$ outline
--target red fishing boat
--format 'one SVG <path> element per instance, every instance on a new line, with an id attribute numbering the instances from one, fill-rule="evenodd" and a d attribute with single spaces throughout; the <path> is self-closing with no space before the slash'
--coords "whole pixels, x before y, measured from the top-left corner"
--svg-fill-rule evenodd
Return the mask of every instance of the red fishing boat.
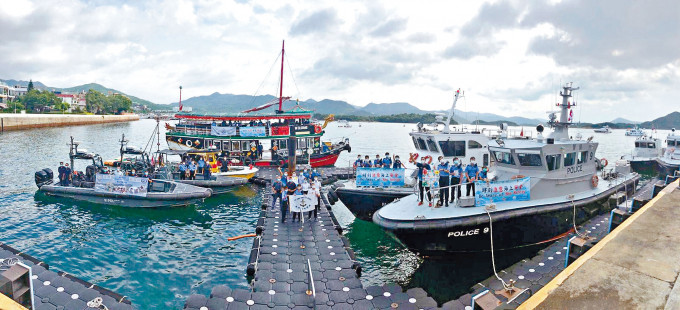
<path id="1" fill-rule="evenodd" d="M 182 106 L 180 96 L 180 112 L 174 116 L 180 121 L 174 126 L 167 126 L 166 140 L 170 149 L 181 150 L 205 149 L 219 151 L 234 163 L 259 166 L 279 166 L 295 152 L 297 164 L 309 164 L 313 167 L 333 166 L 343 150 L 351 151 L 348 138 L 338 142 L 322 141 L 325 126 L 333 119 L 333 115 L 327 116 L 323 124 L 312 120 L 313 111 L 305 109 L 298 104 L 291 109 L 283 111 L 283 103 L 291 98 L 283 96 L 283 69 L 285 50 L 283 46 L 281 56 L 281 73 L 279 99 L 239 113 L 227 114 L 202 114 L 181 112 Z M 278 109 L 268 112 L 262 111 L 278 104 Z"/>

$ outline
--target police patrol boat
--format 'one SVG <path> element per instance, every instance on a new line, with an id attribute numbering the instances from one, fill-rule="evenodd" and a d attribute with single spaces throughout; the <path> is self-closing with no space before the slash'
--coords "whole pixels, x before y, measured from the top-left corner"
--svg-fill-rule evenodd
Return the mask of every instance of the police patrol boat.
<path id="1" fill-rule="evenodd" d="M 542 125 L 537 126 L 538 136 L 534 139 L 498 139 L 489 141 L 488 145 L 496 174 L 489 183 L 476 181 L 475 206 L 440 208 L 418 206 L 418 195 L 410 195 L 385 206 L 373 215 L 373 222 L 391 232 L 413 251 L 422 255 L 444 255 L 454 253 L 489 251 L 491 230 L 495 249 L 507 249 L 549 242 L 575 229 L 577 225 L 598 214 L 610 211 L 606 198 L 618 191 L 624 190 L 629 194 L 634 191 L 640 175 L 630 171 L 630 165 L 621 165 L 607 171 L 602 166 L 603 161 L 594 157 L 599 143 L 592 142 L 592 137 L 586 140 L 571 139 L 568 133 L 570 123 L 568 110 L 573 106 L 568 100 L 575 89 L 568 83 L 561 92 L 562 102 L 557 104 L 561 109 L 560 120 L 554 113 L 550 114 L 549 124 L 554 131 L 544 138 Z"/>
<path id="2" fill-rule="evenodd" d="M 644 135 L 635 139 L 634 148 L 631 154 L 623 156 L 622 159 L 628 161 L 632 169 L 637 172 L 642 171 L 649 171 L 656 168 L 657 158 L 661 157 L 664 153 L 663 142 L 658 138 Z"/>
<path id="3" fill-rule="evenodd" d="M 352 152 L 347 138 L 335 143 L 321 140 L 326 126 L 333 119 L 333 115 L 329 115 L 323 124 L 312 122 L 313 111 L 302 108 L 299 103 L 289 110 L 283 111 L 283 103 L 292 98 L 283 96 L 283 70 L 285 50 L 282 46 L 281 57 L 281 73 L 278 99 L 239 113 L 223 114 L 183 113 L 180 94 L 180 111 L 174 117 L 180 121 L 174 126 L 166 125 L 166 143 L 171 150 L 192 150 L 214 148 L 225 153 L 228 159 L 241 162 L 245 166 L 278 166 L 282 164 L 282 160 L 295 155 L 297 163 L 309 164 L 313 167 L 333 166 L 342 151 Z M 287 154 L 291 143 L 296 143 L 297 154 Z M 269 109 L 278 104 L 278 110 Z"/>
<path id="4" fill-rule="evenodd" d="M 437 115 L 435 122 L 427 126 L 418 122 L 417 129 L 409 133 L 417 153 L 411 153 L 409 159 L 402 159 L 403 163 L 418 161 L 422 156 L 430 163 L 442 155 L 445 161 L 451 162 L 457 157 L 465 163 L 469 162 L 470 158 L 474 157 L 485 165 L 489 165 L 489 155 L 487 145 L 490 136 L 480 131 L 467 131 L 461 126 L 451 126 L 456 105 L 460 96 L 465 95 L 458 89 L 454 94 L 454 100 L 445 121 L 442 115 Z M 407 182 L 406 186 L 400 187 L 364 187 L 356 185 L 356 179 L 339 184 L 335 192 L 339 199 L 356 217 L 366 220 L 371 220 L 375 211 L 398 198 L 404 197 L 414 193 L 418 186 L 414 187 L 415 182 Z M 414 174 L 410 177 L 415 178 Z"/>
<path id="5" fill-rule="evenodd" d="M 71 136 L 69 157 L 73 168 L 76 159 L 91 160 L 92 164 L 86 167 L 85 173 L 74 170 L 69 182 L 62 183 L 54 183 L 53 174 L 50 168 L 41 170 L 35 173 L 35 180 L 39 192 L 52 196 L 99 204 L 112 205 L 135 208 L 162 207 L 183 206 L 199 202 L 211 196 L 212 192 L 210 189 L 164 180 L 151 180 L 147 177 L 116 175 L 104 173 L 106 169 L 103 164 L 101 157 L 97 154 L 91 155 L 78 150 L 79 142 L 74 141 Z"/>
<path id="6" fill-rule="evenodd" d="M 674 128 L 673 128 L 666 138 L 667 147 L 663 151 L 663 155 L 656 158 L 659 170 L 661 175 L 673 175 L 680 167 L 680 134 L 678 134 Z"/>

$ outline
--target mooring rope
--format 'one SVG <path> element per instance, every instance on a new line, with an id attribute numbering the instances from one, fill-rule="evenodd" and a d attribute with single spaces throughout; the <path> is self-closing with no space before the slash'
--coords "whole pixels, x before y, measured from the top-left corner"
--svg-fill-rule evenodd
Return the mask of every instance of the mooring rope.
<path id="1" fill-rule="evenodd" d="M 484 208 L 489 218 L 489 229 L 490 241 L 491 251 L 492 265 L 495 277 L 502 283 L 503 287 L 507 290 L 511 289 L 511 286 L 506 283 L 498 274 L 496 270 L 495 261 L 494 249 L 493 240 L 493 236 L 492 219 L 489 210 L 494 207 L 490 205 Z"/>

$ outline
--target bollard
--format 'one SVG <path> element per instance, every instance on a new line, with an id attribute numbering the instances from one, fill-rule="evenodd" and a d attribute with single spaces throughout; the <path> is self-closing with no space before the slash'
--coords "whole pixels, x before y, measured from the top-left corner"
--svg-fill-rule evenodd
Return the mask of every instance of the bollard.
<path id="1" fill-rule="evenodd" d="M 567 251 L 565 254 L 566 257 L 565 262 L 565 268 L 579 257 L 590 249 L 594 244 L 590 241 L 577 236 L 574 236 L 568 240 L 567 247 Z"/>
<path id="2" fill-rule="evenodd" d="M 617 227 L 627 219 L 631 214 L 619 209 L 615 209 L 611 211 L 609 223 L 609 228 L 608 233 L 609 233 L 614 229 Z"/>
<path id="3" fill-rule="evenodd" d="M 652 194 L 652 198 L 657 196 L 659 192 L 661 192 L 665 187 L 665 185 L 661 184 L 655 184 L 653 190 Z"/>
<path id="4" fill-rule="evenodd" d="M 646 199 L 638 197 L 636 197 L 633 201 L 632 207 L 632 211 L 633 213 L 639 210 L 639 209 L 650 201 L 650 199 Z"/>

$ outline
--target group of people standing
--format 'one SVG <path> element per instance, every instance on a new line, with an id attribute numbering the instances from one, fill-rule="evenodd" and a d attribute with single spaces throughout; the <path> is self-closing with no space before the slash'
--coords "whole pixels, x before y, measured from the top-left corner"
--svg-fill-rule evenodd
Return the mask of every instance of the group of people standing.
<path id="1" fill-rule="evenodd" d="M 475 181 L 484 181 L 488 182 L 488 167 L 484 166 L 480 168 L 477 164 L 475 157 L 471 157 L 469 162 L 464 168 L 462 160 L 457 157 L 454 158 L 452 163 L 445 161 L 443 156 L 439 156 L 437 164 L 431 165 L 427 157 L 422 157 L 420 163 L 416 163 L 417 168 L 418 184 L 420 196 L 420 200 L 418 205 L 422 205 L 424 200 L 424 192 L 426 192 L 430 208 L 433 202 L 432 200 L 431 185 L 425 179 L 426 173 L 432 173 L 438 170 L 439 178 L 439 204 L 447 207 L 462 195 L 462 185 L 466 185 L 466 196 L 475 195 Z"/>
<path id="2" fill-rule="evenodd" d="M 181 180 L 195 180 L 196 175 L 203 175 L 204 179 L 209 179 L 212 175 L 210 163 L 206 162 L 204 158 L 198 155 L 198 159 L 189 157 L 184 157 L 178 166 L 179 175 Z M 217 164 L 220 168 L 220 172 L 225 172 L 229 171 L 228 160 L 223 155 L 217 160 Z"/>
<path id="3" fill-rule="evenodd" d="M 290 209 L 290 197 L 297 195 L 306 195 L 311 193 L 317 198 L 317 204 L 313 211 L 308 211 L 308 219 L 311 219 L 312 215 L 317 218 L 319 209 L 321 204 L 321 187 L 320 174 L 316 169 L 312 170 L 306 168 L 301 172 L 288 176 L 284 173 L 272 183 L 272 209 L 276 206 L 277 200 L 280 200 L 281 215 L 281 222 L 285 223 L 289 211 L 293 213 L 292 222 L 303 220 L 301 212 L 292 212 Z"/>
<path id="4" fill-rule="evenodd" d="M 361 155 L 357 155 L 357 158 L 353 165 L 355 169 L 360 167 L 367 168 L 393 168 L 391 169 L 405 168 L 398 155 L 391 157 L 390 156 L 389 152 L 386 152 L 384 157 L 382 159 L 379 154 L 376 154 L 375 159 L 371 160 L 369 155 L 365 155 L 364 159 L 362 159 Z"/>

